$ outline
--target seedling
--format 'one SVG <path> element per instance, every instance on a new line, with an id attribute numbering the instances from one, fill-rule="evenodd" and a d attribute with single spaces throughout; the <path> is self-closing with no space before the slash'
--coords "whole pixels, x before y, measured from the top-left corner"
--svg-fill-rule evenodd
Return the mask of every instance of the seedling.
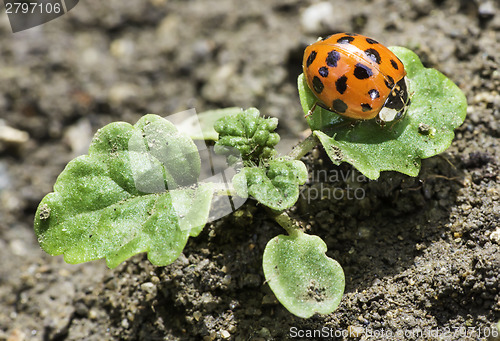
<path id="1" fill-rule="evenodd" d="M 288 234 L 276 236 L 267 244 L 263 257 L 263 267 L 266 281 L 280 302 L 292 313 L 305 319 L 316 313 L 329 314 L 340 305 L 345 283 L 343 271 L 338 262 L 326 256 L 327 245 L 318 237 L 305 234 L 285 212 L 298 200 L 300 186 L 308 179 L 307 167 L 300 159 L 320 142 L 334 164 L 349 162 L 369 179 L 377 179 L 382 171 L 391 169 L 414 177 L 419 173 L 420 160 L 443 152 L 451 143 L 454 136 L 453 130 L 464 122 L 467 102 L 459 88 L 438 71 L 424 68 L 416 55 L 405 48 L 395 47 L 391 50 L 401 59 L 407 71 L 412 95 L 411 104 L 405 116 L 392 127 L 383 127 L 372 121 L 364 121 L 354 125 L 335 125 L 344 119 L 338 115 L 319 107 L 306 119 L 313 132 L 311 136 L 294 148 L 289 155 L 279 156 L 274 147 L 280 138 L 274 131 L 278 123 L 277 119 L 261 117 L 257 109 L 230 108 L 201 114 L 197 117 L 202 129 L 189 136 L 167 120 L 155 115 L 145 115 L 134 126 L 121 122 L 112 123 L 99 130 L 94 137 L 88 153 L 71 161 L 57 179 L 53 192 L 43 198 L 35 215 L 34 228 L 41 247 L 51 255 L 63 254 L 66 262 L 74 264 L 105 258 L 108 266 L 113 268 L 135 254 L 146 252 L 152 264 L 164 267 L 173 262 L 181 253 L 189 237 L 196 237 L 210 219 L 211 202 L 214 197 L 246 198 L 251 197 L 269 209 L 269 214 Z M 220 182 L 200 179 L 202 165 L 199 152 L 192 138 L 216 140 L 215 152 L 225 156 L 229 172 L 223 172 L 225 181 Z M 301 75 L 298 84 L 303 111 L 306 115 L 316 100 Z M 193 122 L 187 121 L 178 126 L 186 130 Z"/>

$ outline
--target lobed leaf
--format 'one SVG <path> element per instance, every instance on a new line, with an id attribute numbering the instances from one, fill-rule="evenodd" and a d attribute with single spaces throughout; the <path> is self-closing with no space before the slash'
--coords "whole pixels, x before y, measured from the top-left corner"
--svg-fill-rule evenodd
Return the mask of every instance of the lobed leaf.
<path id="1" fill-rule="evenodd" d="M 239 114 L 230 116 L 226 116 L 218 120 L 215 124 L 214 128 L 219 134 L 219 139 L 215 146 L 215 152 L 224 155 L 234 155 L 236 150 L 243 160 L 253 160 L 266 159 L 276 154 L 274 147 L 279 141 L 279 135 L 274 132 L 278 124 L 277 118 L 266 118 L 260 117 L 259 111 L 254 108 L 250 108 Z"/>
<path id="2" fill-rule="evenodd" d="M 333 312 L 339 305 L 344 291 L 345 279 L 342 268 L 338 262 L 326 256 L 327 246 L 319 237 L 304 234 L 298 230 L 294 235 L 288 236 L 280 235 L 269 241 L 263 255 L 263 268 L 266 280 L 273 292 L 286 309 L 295 315 L 304 318 L 310 318 L 314 313 L 325 314 Z"/>
<path id="3" fill-rule="evenodd" d="M 294 205 L 298 198 L 299 194 L 299 185 L 304 184 L 308 176 L 306 167 L 303 162 L 295 160 L 294 161 L 277 159 L 269 161 L 267 167 L 245 167 L 237 174 L 233 178 L 233 184 L 236 190 L 241 197 L 245 197 L 249 194 L 262 204 L 267 206 L 275 210 L 284 210 L 289 208 Z"/>
<path id="4" fill-rule="evenodd" d="M 334 113 L 318 107 L 308 120 L 309 125 L 319 139 L 333 163 L 338 165 L 342 162 L 348 162 L 370 179 L 377 179 L 381 171 L 392 170 L 412 176 L 418 176 L 421 160 L 441 153 L 448 148 L 454 137 L 454 130 L 462 124 L 465 118 L 467 106 L 466 99 L 461 90 L 450 80 L 437 70 L 425 68 L 415 53 L 402 47 L 389 48 L 401 59 L 405 67 L 409 81 L 409 92 L 411 96 L 411 104 L 404 118 L 394 124 L 389 124 L 382 128 L 374 120 L 360 121 L 351 126 L 342 123 L 345 119 Z M 298 80 L 301 103 L 305 113 L 311 108 L 315 101 L 314 95 L 308 87 L 302 74 Z"/>
<path id="5" fill-rule="evenodd" d="M 155 265 L 166 265 L 174 261 L 182 251 L 189 236 L 198 236 L 207 221 L 213 192 L 211 184 L 197 184 L 200 168 L 200 158 L 196 147 L 190 138 L 178 132 L 170 122 L 156 115 L 145 115 L 133 126 L 123 122 L 111 123 L 97 132 L 89 149 L 89 154 L 72 160 L 59 176 L 54 186 L 54 192 L 46 195 L 39 205 L 35 218 L 34 227 L 41 247 L 51 255 L 63 254 L 67 263 L 80 263 L 105 257 L 110 268 L 138 253 L 148 252 L 148 258 Z"/>

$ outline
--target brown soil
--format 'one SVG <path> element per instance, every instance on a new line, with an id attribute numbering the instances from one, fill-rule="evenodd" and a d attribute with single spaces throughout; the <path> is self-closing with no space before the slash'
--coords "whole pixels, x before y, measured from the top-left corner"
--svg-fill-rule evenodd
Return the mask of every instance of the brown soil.
<path id="1" fill-rule="evenodd" d="M 295 0 L 275 1 L 262 0 L 246 1 L 89 0 L 80 2 L 69 14 L 39 27 L 12 35 L 5 13 L 0 15 L 0 117 L 7 125 L 29 133 L 30 140 L 22 145 L 0 145 L 0 340 L 281 340 L 294 338 L 295 332 L 332 331 L 338 335 L 353 334 L 337 339 L 384 340 L 482 340 L 500 318 L 500 203 L 499 159 L 500 115 L 500 7 L 496 1 L 421 0 L 417 1 L 368 0 L 334 1 L 331 14 L 327 8 L 315 13 L 306 25 L 300 22 L 314 1 Z M 195 107 L 198 112 L 228 106 L 257 107 L 264 114 L 280 118 L 279 134 L 296 142 L 305 125 L 295 84 L 301 69 L 302 50 L 318 36 L 340 31 L 360 32 L 389 45 L 403 45 L 415 51 L 427 66 L 441 70 L 463 90 L 469 102 L 468 116 L 451 147 L 443 154 L 424 161 L 417 179 L 386 171 L 378 181 L 359 181 L 357 172 L 347 165 L 333 166 L 320 148 L 305 157 L 311 174 L 316 174 L 303 189 L 304 195 L 290 213 L 308 233 L 320 236 L 328 244 L 328 254 L 343 266 L 346 276 L 346 292 L 339 309 L 330 315 L 301 319 L 290 314 L 276 300 L 264 280 L 261 264 L 265 243 L 284 231 L 254 202 L 247 202 L 240 212 L 207 226 L 199 237 L 190 240 L 182 256 L 169 267 L 154 267 L 141 254 L 110 271 L 103 261 L 67 266 L 61 257 L 50 257 L 40 249 L 33 231 L 33 217 L 39 201 L 47 194 L 67 162 L 85 151 L 95 130 L 114 120 L 135 123 L 143 113 L 164 115 Z M 311 188 L 348 188 L 362 188 L 363 199 L 311 198 Z M 387 335 L 407 331 L 402 337 Z M 345 181 L 334 177 L 352 175 Z"/>

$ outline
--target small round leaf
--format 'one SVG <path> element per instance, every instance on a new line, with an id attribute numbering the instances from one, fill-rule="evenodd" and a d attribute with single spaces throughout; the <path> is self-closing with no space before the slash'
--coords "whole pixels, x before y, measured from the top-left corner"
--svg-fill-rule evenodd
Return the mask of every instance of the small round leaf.
<path id="1" fill-rule="evenodd" d="M 267 167 L 245 167 L 237 174 L 233 178 L 233 184 L 236 190 L 241 197 L 245 197 L 249 194 L 262 204 L 267 206 L 275 210 L 284 210 L 289 208 L 294 205 L 298 198 L 300 192 L 298 187 L 306 182 L 308 174 L 306 166 L 302 161 L 294 160 L 285 160 L 277 159 L 269 161 Z"/>
<path id="2" fill-rule="evenodd" d="M 263 268 L 266 280 L 277 298 L 286 309 L 295 315 L 304 318 L 310 318 L 314 313 L 328 314 L 334 311 L 340 303 L 345 288 L 345 278 L 342 268 L 338 262 L 326 256 L 327 246 L 319 237 L 304 234 L 303 232 L 298 231 L 290 236 L 279 235 L 268 242 L 263 257 Z"/>

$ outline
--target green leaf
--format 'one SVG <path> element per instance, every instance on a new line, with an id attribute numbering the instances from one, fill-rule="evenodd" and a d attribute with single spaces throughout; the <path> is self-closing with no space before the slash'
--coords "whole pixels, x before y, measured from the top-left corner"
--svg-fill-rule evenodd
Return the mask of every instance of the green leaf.
<path id="1" fill-rule="evenodd" d="M 207 111 L 199 114 L 190 116 L 180 123 L 176 124 L 176 128 L 181 132 L 186 134 L 194 140 L 211 140 L 215 141 L 218 140 L 218 133 L 214 130 L 214 125 L 216 121 L 224 117 L 237 115 L 243 111 L 241 108 L 235 107 Z"/>
<path id="2" fill-rule="evenodd" d="M 456 85 L 437 70 L 425 68 L 416 55 L 410 50 L 400 47 L 390 48 L 402 61 L 406 68 L 411 98 L 411 104 L 404 118 L 394 124 L 389 124 L 384 127 L 379 126 L 374 120 L 357 122 L 355 126 L 343 125 L 334 126 L 336 115 L 318 107 L 309 122 L 333 163 L 348 162 L 370 179 L 377 179 L 381 171 L 392 170 L 412 176 L 417 176 L 420 169 L 421 160 L 441 153 L 448 148 L 454 137 L 454 130 L 462 124 L 465 118 L 467 106 L 466 99 L 462 92 Z M 299 88 L 304 112 L 307 112 L 315 100 L 302 75 L 299 78 Z"/>
<path id="3" fill-rule="evenodd" d="M 233 185 L 239 196 L 245 197 L 249 194 L 262 204 L 267 206 L 275 210 L 284 210 L 289 208 L 294 205 L 298 198 L 299 194 L 299 185 L 304 184 L 308 176 L 307 169 L 303 162 L 295 160 L 293 161 L 277 159 L 269 161 L 269 164 L 265 167 L 245 167 L 237 174 L 233 178 Z"/>
<path id="4" fill-rule="evenodd" d="M 173 124 L 156 115 L 145 115 L 134 126 L 121 122 L 111 123 L 97 132 L 89 149 L 89 155 L 79 157 L 70 162 L 59 176 L 54 186 L 54 192 L 47 195 L 40 203 L 35 218 L 34 227 L 41 247 L 51 255 L 63 254 L 67 263 L 80 263 L 105 257 L 110 268 L 138 253 L 148 252 L 148 257 L 153 264 L 162 266 L 173 262 L 183 250 L 189 236 L 199 235 L 207 220 L 213 193 L 212 184 L 197 184 L 200 168 L 200 159 L 197 149 L 192 140 L 177 131 Z"/>
<path id="5" fill-rule="evenodd" d="M 241 156 L 242 160 L 253 160 L 266 159 L 276 154 L 274 147 L 279 141 L 279 135 L 274 132 L 278 124 L 277 118 L 266 118 L 260 117 L 259 111 L 253 107 L 237 115 L 224 117 L 216 122 L 214 128 L 219 134 L 219 139 L 216 144 L 214 149 L 216 153 L 223 155 Z"/>
<path id="6" fill-rule="evenodd" d="M 299 317 L 308 318 L 316 313 L 323 314 L 328 314 L 334 311 L 340 303 L 345 288 L 345 278 L 342 268 L 338 262 L 326 256 L 327 246 L 319 237 L 307 235 L 302 232 L 298 231 L 295 235 L 289 236 L 279 235 L 268 242 L 263 257 L 263 268 L 266 280 L 277 298 L 287 310 Z"/>

